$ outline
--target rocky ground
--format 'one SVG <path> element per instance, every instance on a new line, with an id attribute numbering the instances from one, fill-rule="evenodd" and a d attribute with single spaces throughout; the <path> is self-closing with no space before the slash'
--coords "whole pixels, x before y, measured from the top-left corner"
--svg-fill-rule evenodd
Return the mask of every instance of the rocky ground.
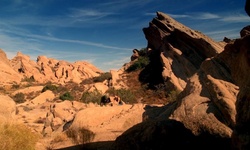
<path id="1" fill-rule="evenodd" d="M 29 127 L 32 131 L 39 134 L 41 138 L 37 144 L 37 150 L 56 149 L 68 147 L 73 147 L 82 143 L 66 136 L 63 127 L 65 127 L 65 124 L 69 124 L 71 126 L 68 128 L 85 128 L 94 133 L 94 138 L 88 142 L 95 143 L 102 143 L 107 144 L 107 141 L 113 141 L 120 135 L 125 131 L 136 124 L 142 122 L 143 118 L 143 114 L 148 107 L 144 104 L 139 103 L 131 105 L 132 104 L 114 105 L 101 106 L 98 104 L 92 104 L 94 103 L 86 104 L 75 101 L 67 101 L 69 100 L 61 101 L 54 101 L 55 95 L 49 90 L 45 92 L 40 94 L 36 97 L 24 103 L 17 104 L 17 113 L 15 117 L 18 122 L 23 123 Z M 41 91 L 42 90 L 41 86 L 37 86 L 35 87 L 28 87 L 21 90 L 22 92 Z M 13 93 L 20 92 L 19 90 Z"/>

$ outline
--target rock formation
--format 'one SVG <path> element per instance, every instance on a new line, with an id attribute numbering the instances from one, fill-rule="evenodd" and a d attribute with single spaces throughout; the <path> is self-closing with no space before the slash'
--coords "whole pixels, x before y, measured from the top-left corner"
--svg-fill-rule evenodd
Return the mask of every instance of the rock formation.
<path id="1" fill-rule="evenodd" d="M 232 49 L 233 51 L 236 55 L 236 57 L 234 57 L 236 60 L 235 66 L 232 75 L 234 77 L 235 81 L 239 86 L 240 91 L 239 92 L 237 96 L 236 107 L 237 114 L 236 117 L 236 125 L 234 129 L 232 137 L 234 146 L 235 149 L 246 150 L 250 149 L 250 108 L 249 110 L 250 102 L 250 80 L 249 76 L 250 64 L 250 34 L 249 26 L 242 29 L 249 34 L 241 34 L 241 39 L 237 39 L 234 44 L 230 45 L 228 45 L 227 49 Z M 250 17 L 250 1 L 246 0 L 245 10 Z"/>
<path id="2" fill-rule="evenodd" d="M 20 82 L 21 80 L 21 75 L 20 75 L 12 68 L 9 60 L 8 60 L 6 55 L 4 51 L 0 49 L 0 77 L 1 75 L 0 83 L 1 85 L 1 82 L 7 82 L 5 83 L 14 82 Z"/>
<path id="3" fill-rule="evenodd" d="M 250 16 L 250 1 L 248 0 L 246 0 L 245 9 L 246 13 Z"/>
<path id="4" fill-rule="evenodd" d="M 145 36 L 148 41 L 148 48 L 151 49 L 150 53 L 154 53 L 156 58 L 151 58 L 152 64 L 155 60 L 157 61 L 161 61 L 161 68 L 157 67 L 159 69 L 154 72 L 162 72 L 163 77 L 166 83 L 170 86 L 180 90 L 184 90 L 188 78 L 195 74 L 195 72 L 199 69 L 202 62 L 207 58 L 213 57 L 219 53 L 223 50 L 223 46 L 213 40 L 207 36 L 198 31 L 193 30 L 176 21 L 167 15 L 161 12 L 157 12 L 157 17 L 153 19 L 150 23 L 148 28 L 143 29 Z"/>
<path id="5" fill-rule="evenodd" d="M 30 57 L 19 52 L 17 54 L 13 59 L 9 60 L 7 59 L 6 55 L 3 50 L 0 50 L 0 66 L 1 64 L 0 75 L 3 77 L 0 79 L 0 83 L 12 83 L 14 82 L 19 83 L 22 79 L 22 81 L 29 80 L 33 80 L 39 83 L 45 83 L 49 81 L 58 83 L 63 84 L 66 82 L 72 82 L 79 83 L 83 80 L 92 77 L 99 76 L 102 71 L 93 65 L 87 62 L 83 61 L 79 61 L 71 63 L 64 61 L 60 61 L 52 58 L 48 58 L 45 56 L 38 56 L 36 62 L 30 59 Z"/>
<path id="6" fill-rule="evenodd" d="M 183 146 L 195 149 L 211 149 L 218 148 L 229 149 L 233 148 L 232 141 L 233 130 L 235 136 L 234 141 L 239 149 L 249 149 L 249 109 L 247 109 L 249 105 L 249 72 L 250 58 L 249 54 L 250 44 L 250 36 L 246 34 L 241 38 L 230 42 L 225 47 L 199 32 L 186 27 L 165 14 L 157 11 L 157 17 L 153 19 L 148 28 L 143 29 L 145 36 L 148 41 L 148 47 L 152 49 L 150 53 L 155 55 L 150 55 L 152 64 L 152 57 L 160 58 L 162 69 L 158 69 L 158 74 L 162 74 L 166 83 L 172 85 L 171 88 L 183 90 L 175 102 L 155 110 L 157 113 L 145 111 L 144 115 L 145 121 L 138 125 L 128 130 L 122 135 L 117 138 L 113 146 L 114 149 L 149 149 L 156 148 L 148 145 L 156 137 L 161 135 L 167 138 L 158 139 L 157 144 L 158 149 L 163 149 L 170 145 L 175 146 L 179 146 L 180 142 L 184 144 Z M 166 137 L 173 136 L 169 130 L 181 130 L 178 128 L 183 128 L 191 131 L 191 133 L 185 132 L 179 137 L 190 136 L 190 139 L 180 138 L 180 141 L 172 141 Z M 173 127 L 168 123 L 178 121 L 176 127 Z M 161 124 L 167 124 L 163 127 Z"/>

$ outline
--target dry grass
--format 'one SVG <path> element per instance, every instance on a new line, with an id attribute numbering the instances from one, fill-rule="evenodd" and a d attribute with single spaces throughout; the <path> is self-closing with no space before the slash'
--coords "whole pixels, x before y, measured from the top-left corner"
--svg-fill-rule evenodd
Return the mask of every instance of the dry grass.
<path id="1" fill-rule="evenodd" d="M 131 73 L 126 74 L 126 82 L 129 88 L 135 95 L 138 99 L 142 99 L 141 103 L 142 102 L 148 104 L 163 104 L 167 102 L 167 97 L 164 97 L 164 94 L 168 92 L 162 89 L 157 89 L 153 90 L 148 88 L 147 84 L 142 84 L 139 80 L 139 76 L 141 72 L 141 70 L 136 70 L 138 71 L 129 72 Z"/>
<path id="2" fill-rule="evenodd" d="M 30 129 L 29 129 L 24 125 L 15 123 L 7 121 L 5 122 L 0 122 L 0 139 L 1 143 L 0 146 L 0 150 L 22 150 L 20 149 L 27 150 L 35 150 L 35 145 L 39 138 L 39 136 L 34 133 L 32 133 Z"/>
<path id="3" fill-rule="evenodd" d="M 66 130 L 66 134 L 70 139 L 71 137 L 72 142 L 74 142 L 76 144 L 83 144 L 91 142 L 94 139 L 95 135 L 95 134 L 91 131 L 86 128 L 70 128 Z"/>

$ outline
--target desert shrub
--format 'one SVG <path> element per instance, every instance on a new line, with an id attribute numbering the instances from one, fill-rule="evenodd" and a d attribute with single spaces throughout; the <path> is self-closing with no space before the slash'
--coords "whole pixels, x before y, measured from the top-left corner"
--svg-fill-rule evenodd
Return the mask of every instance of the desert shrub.
<path id="1" fill-rule="evenodd" d="M 83 81 L 79 84 L 81 85 L 85 85 L 94 83 L 93 78 L 89 78 L 82 80 Z"/>
<path id="2" fill-rule="evenodd" d="M 73 100 L 74 98 L 71 94 L 70 92 L 65 92 L 64 94 L 60 95 L 59 99 L 64 100 Z"/>
<path id="3" fill-rule="evenodd" d="M 55 85 L 51 84 L 48 84 L 44 86 L 41 92 L 43 93 L 44 92 L 47 90 L 52 90 L 50 91 L 54 92 L 59 88 Z"/>
<path id="4" fill-rule="evenodd" d="M 123 89 L 117 89 L 112 88 L 108 89 L 107 93 L 109 93 L 111 95 L 116 95 L 120 97 L 123 102 L 130 104 L 137 103 L 137 101 L 135 95 L 131 90 L 122 88 Z"/>
<path id="5" fill-rule="evenodd" d="M 147 56 L 147 48 L 143 48 L 141 49 L 140 49 L 138 53 L 139 53 L 139 56 Z"/>
<path id="6" fill-rule="evenodd" d="M 126 71 L 129 72 L 136 71 L 137 70 L 142 69 L 148 65 L 149 63 L 149 58 L 145 56 L 141 56 L 129 67 L 128 68 Z"/>
<path id="7" fill-rule="evenodd" d="M 67 132 L 65 132 L 68 137 L 71 138 L 72 142 L 74 142 L 76 144 L 84 144 L 90 142 L 94 139 L 95 135 L 94 132 L 91 131 L 86 128 L 70 128 L 65 131 Z"/>
<path id="8" fill-rule="evenodd" d="M 21 150 L 35 150 L 35 145 L 39 138 L 39 136 L 34 133 L 31 132 L 25 125 L 21 124 L 5 122 L 6 123 L 1 122 L 0 125 L 0 139 L 1 143 L 0 146 L 0 150 Z"/>
<path id="9" fill-rule="evenodd" d="M 168 101 L 168 102 L 172 102 L 176 101 L 178 96 L 180 93 L 180 91 L 178 90 L 173 90 L 169 92 L 168 95 L 168 99 L 167 97 Z"/>
<path id="10" fill-rule="evenodd" d="M 11 86 L 12 89 L 16 89 L 20 88 L 20 85 L 18 84 L 12 84 L 12 88 Z"/>
<path id="11" fill-rule="evenodd" d="M 17 103 L 21 103 L 25 102 L 25 95 L 22 93 L 18 93 L 13 96 L 13 100 Z"/>
<path id="12" fill-rule="evenodd" d="M 103 73 L 99 75 L 101 76 L 93 77 L 93 81 L 96 82 L 103 82 L 103 81 L 111 79 L 112 77 L 110 72 L 105 72 L 107 73 Z"/>
<path id="13" fill-rule="evenodd" d="M 89 102 L 95 103 L 99 103 L 101 99 L 102 95 L 98 90 L 94 90 L 96 91 L 90 92 L 88 91 L 83 93 L 81 99 L 80 100 L 85 103 L 91 103 Z"/>
<path id="14" fill-rule="evenodd" d="M 30 82 L 28 83 L 32 82 L 35 82 L 34 76 L 30 76 L 32 77 L 26 77 L 21 80 L 23 82 Z"/>

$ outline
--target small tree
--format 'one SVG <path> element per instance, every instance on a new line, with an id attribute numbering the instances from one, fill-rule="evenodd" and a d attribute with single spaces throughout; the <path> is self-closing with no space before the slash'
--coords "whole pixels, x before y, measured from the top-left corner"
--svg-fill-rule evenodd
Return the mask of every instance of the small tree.
<path id="1" fill-rule="evenodd" d="M 83 93 L 81 99 L 82 102 L 87 103 L 93 102 L 94 103 L 99 103 L 102 96 L 102 95 L 98 90 L 94 90 L 96 91 L 90 92 L 88 91 Z"/>
<path id="2" fill-rule="evenodd" d="M 64 100 L 73 100 L 75 98 L 69 93 L 71 92 L 67 92 L 65 93 L 59 97 L 59 99 Z"/>
<path id="3" fill-rule="evenodd" d="M 56 85 L 48 84 L 44 86 L 41 92 L 43 93 L 44 92 L 47 90 L 52 90 L 50 91 L 55 92 L 58 88 Z"/>
<path id="4" fill-rule="evenodd" d="M 22 93 L 18 93 L 14 95 L 13 100 L 17 103 L 21 103 L 25 102 L 25 95 Z"/>

